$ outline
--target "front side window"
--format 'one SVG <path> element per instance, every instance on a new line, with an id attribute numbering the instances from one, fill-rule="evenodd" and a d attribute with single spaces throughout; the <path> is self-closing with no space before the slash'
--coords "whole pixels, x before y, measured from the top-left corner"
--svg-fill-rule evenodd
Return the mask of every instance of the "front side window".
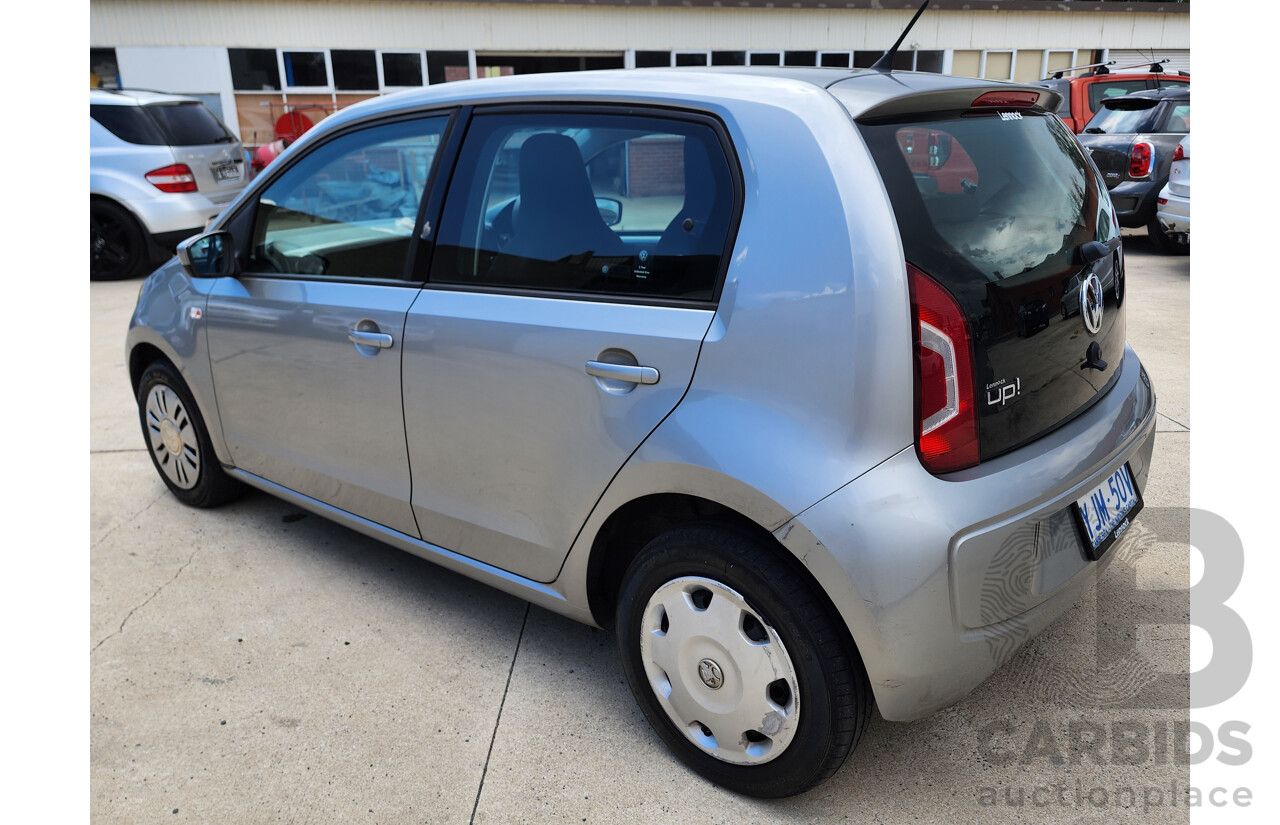
<path id="1" fill-rule="evenodd" d="M 431 276 L 433 283 L 702 300 L 712 300 L 734 208 L 734 189 L 729 165 L 714 129 L 702 123 L 653 117 L 599 115 L 478 115 L 470 127 L 448 197 Z"/>
<path id="2" fill-rule="evenodd" d="M 403 279 L 405 261 L 421 201 L 448 118 L 447 115 L 396 122 L 343 135 L 307 154 L 264 189 L 258 201 L 248 264 L 250 272 L 347 279 Z"/>

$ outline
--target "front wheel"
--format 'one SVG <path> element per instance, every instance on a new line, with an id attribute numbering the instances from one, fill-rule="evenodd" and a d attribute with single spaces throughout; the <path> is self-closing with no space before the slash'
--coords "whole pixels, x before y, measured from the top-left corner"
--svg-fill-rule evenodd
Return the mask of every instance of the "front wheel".
<path id="1" fill-rule="evenodd" d="M 740 793 L 763 798 L 785 797 L 808 790 L 832 776 L 855 746 L 868 722 L 872 703 L 866 674 L 841 622 L 814 586 L 755 538 L 719 525 L 693 525 L 672 530 L 651 541 L 628 569 L 618 601 L 617 632 L 624 673 L 641 708 L 654 730 L 684 763 L 712 782 Z"/>
<path id="2" fill-rule="evenodd" d="M 142 430 L 153 464 L 170 491 L 182 502 L 197 507 L 214 507 L 238 497 L 244 487 L 225 473 L 212 448 L 207 429 L 185 383 L 173 367 L 162 361 L 157 361 L 145 369 L 139 384 L 137 399 Z"/>

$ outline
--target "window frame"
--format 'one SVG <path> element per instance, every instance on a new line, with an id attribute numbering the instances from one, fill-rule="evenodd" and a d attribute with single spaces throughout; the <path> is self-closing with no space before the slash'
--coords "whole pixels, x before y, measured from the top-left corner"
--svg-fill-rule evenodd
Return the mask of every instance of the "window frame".
<path id="1" fill-rule="evenodd" d="M 299 153 L 286 165 L 272 164 L 254 180 L 244 194 L 242 204 L 215 223 L 209 230 L 224 229 L 231 233 L 236 244 L 237 277 L 303 281 L 328 284 L 349 284 L 421 287 L 426 277 L 421 277 L 422 247 L 435 241 L 423 227 L 437 227 L 447 185 L 460 145 L 470 107 L 451 103 L 445 105 L 429 106 L 395 113 L 371 115 L 352 122 L 318 140 L 298 145 Z M 439 116 L 448 116 L 418 207 L 403 270 L 399 278 L 372 277 L 366 278 L 327 277 L 296 273 L 261 272 L 250 269 L 248 264 L 261 196 L 283 175 L 314 152 L 351 134 L 384 125 Z"/>
<path id="2" fill-rule="evenodd" d="M 430 85 L 427 71 L 426 50 L 376 49 L 376 65 L 379 88 L 379 93 L 389 93 L 398 91 L 424 88 Z M 383 58 L 385 54 L 400 55 L 410 55 L 417 54 L 422 82 L 416 86 L 391 86 L 386 84 Z"/>
<path id="3" fill-rule="evenodd" d="M 979 79 L 984 79 L 995 80 L 1005 82 L 1014 82 L 1017 70 L 1017 49 L 985 49 L 981 52 L 979 71 Z M 1010 57 L 1009 76 L 1006 78 L 987 78 L 986 73 L 988 62 L 988 56 L 996 54 L 1008 54 Z"/>
<path id="4" fill-rule="evenodd" d="M 331 94 L 335 92 L 331 53 L 329 48 L 307 48 L 292 47 L 288 48 L 277 48 L 276 53 L 279 76 L 281 86 L 279 91 L 285 94 Z M 307 86 L 289 85 L 288 80 L 288 75 L 286 71 L 285 58 L 286 53 L 319 53 L 323 56 L 327 85 L 321 86 Z"/>
<path id="5" fill-rule="evenodd" d="M 431 238 L 430 253 L 423 255 L 427 277 L 423 289 L 458 292 L 512 295 L 558 300 L 700 309 L 713 309 L 718 306 L 735 246 L 745 200 L 745 186 L 740 157 L 722 120 L 711 112 L 663 106 L 596 103 L 583 104 L 543 102 L 532 104 L 501 103 L 468 107 L 465 118 L 460 118 L 457 131 L 465 135 L 470 129 L 472 119 L 481 115 L 594 115 L 664 119 L 698 124 L 710 128 L 720 146 L 729 169 L 732 192 L 732 204 L 725 239 L 710 298 L 700 300 L 659 296 L 628 295 L 493 285 L 464 284 L 433 282 L 429 276 L 435 258 L 435 238 Z M 441 206 L 432 219 L 437 228 L 450 197 L 466 197 L 466 181 L 455 190 L 455 176 L 460 171 L 457 165 L 464 142 L 460 139 L 451 160 L 452 171 L 444 191 Z"/>

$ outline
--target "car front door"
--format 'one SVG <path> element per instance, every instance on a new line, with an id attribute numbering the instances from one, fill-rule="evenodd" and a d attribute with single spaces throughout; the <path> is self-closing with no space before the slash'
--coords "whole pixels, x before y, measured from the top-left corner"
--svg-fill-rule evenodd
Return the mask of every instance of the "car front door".
<path id="1" fill-rule="evenodd" d="M 415 512 L 424 540 L 537 581 L 552 581 L 590 510 L 628 457 L 682 398 L 690 382 L 703 338 L 711 324 L 735 202 L 733 176 L 718 132 L 708 120 L 695 117 L 558 112 L 477 114 L 470 123 L 447 199 L 427 286 L 409 312 L 405 331 L 404 398 Z"/>
<path id="2" fill-rule="evenodd" d="M 422 285 L 406 278 L 407 262 L 422 201 L 449 118 L 446 114 L 394 121 L 346 132 L 307 152 L 273 178 L 242 216 L 232 221 L 245 245 L 240 276 L 220 279 L 210 296 L 205 315 L 212 372 L 224 437 L 237 467 L 314 499 L 413 536 L 419 535 L 409 504 L 410 481 L 401 400 L 401 365 L 405 316 Z"/>

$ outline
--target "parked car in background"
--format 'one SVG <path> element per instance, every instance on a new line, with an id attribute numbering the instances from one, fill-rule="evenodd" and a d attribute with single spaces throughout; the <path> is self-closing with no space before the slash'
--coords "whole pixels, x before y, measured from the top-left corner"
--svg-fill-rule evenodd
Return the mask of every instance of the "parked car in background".
<path id="1" fill-rule="evenodd" d="M 1107 99 L 1078 138 L 1102 174 L 1121 225 L 1125 227 L 1145 227 L 1156 250 L 1170 254 L 1187 254 L 1190 240 L 1183 234 L 1167 232 L 1157 219 L 1157 198 L 1169 178 L 1172 159 L 1179 143 L 1190 131 L 1190 88 L 1163 88 Z"/>
<path id="2" fill-rule="evenodd" d="M 1162 88 L 1177 88 L 1190 86 L 1190 75 L 1185 73 L 1172 74 L 1162 73 L 1113 74 L 1101 68 L 1095 73 L 1072 77 L 1056 77 L 1038 81 L 1035 85 L 1054 90 L 1063 96 L 1057 112 L 1074 133 L 1080 133 L 1100 108 L 1104 100 L 1140 91 Z"/>
<path id="3" fill-rule="evenodd" d="M 1157 198 L 1157 218 L 1167 234 L 1185 236 L 1189 244 L 1190 212 L 1189 202 L 1190 190 L 1190 137 L 1189 133 L 1179 143 L 1173 154 L 1168 181 Z"/>
<path id="4" fill-rule="evenodd" d="M 90 90 L 90 159 L 91 279 L 110 280 L 138 276 L 163 255 L 171 255 L 179 241 L 202 230 L 246 186 L 248 174 L 241 144 L 212 112 L 196 99 L 152 92 Z"/>
<path id="5" fill-rule="evenodd" d="M 834 774 L 866 730 L 874 702 L 885 720 L 914 720 L 957 702 L 1073 603 L 1113 558 L 1140 505 L 1152 458 L 1156 395 L 1125 335 L 1121 236 L 1101 178 L 1057 115 L 1049 89 L 934 74 L 869 70 L 745 68 L 547 73 L 448 83 L 355 104 L 301 135 L 214 223 L 143 284 L 127 337 L 127 359 L 145 444 L 160 477 L 179 501 L 202 508 L 228 501 L 246 484 L 563 615 L 615 631 L 625 677 L 652 728 L 681 760 L 717 785 L 770 798 L 802 792 Z M 1060 319 L 1061 287 L 1079 276 L 1079 318 Z"/>

